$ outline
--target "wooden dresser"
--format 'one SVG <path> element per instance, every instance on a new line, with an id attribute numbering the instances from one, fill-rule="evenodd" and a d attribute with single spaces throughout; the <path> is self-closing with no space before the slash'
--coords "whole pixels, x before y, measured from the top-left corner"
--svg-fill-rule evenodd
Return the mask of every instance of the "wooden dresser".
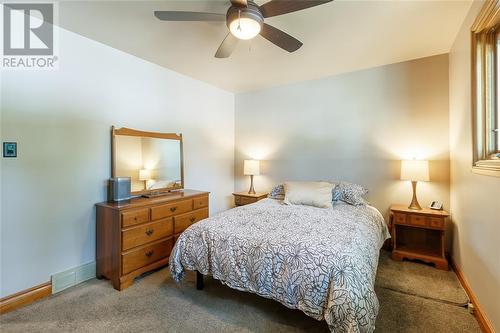
<path id="1" fill-rule="evenodd" d="M 389 209 L 391 210 L 392 230 L 392 245 L 393 243 L 392 259 L 401 261 L 405 258 L 410 259 L 418 259 L 422 261 L 434 264 L 437 269 L 448 270 L 448 263 L 445 256 L 445 241 L 446 219 L 449 215 L 445 210 L 433 210 L 425 208 L 421 210 L 412 210 L 403 205 L 394 205 Z"/>
<path id="2" fill-rule="evenodd" d="M 123 203 L 104 202 L 96 204 L 97 208 L 96 216 L 97 220 L 96 231 L 96 272 L 97 278 L 107 278 L 111 281 L 115 289 L 122 290 L 130 286 L 133 282 L 134 278 L 146 272 L 168 264 L 169 256 L 177 237 L 188 227 L 192 224 L 208 217 L 209 193 L 191 190 L 184 190 L 170 193 L 164 196 L 152 198 L 136 198 Z"/>

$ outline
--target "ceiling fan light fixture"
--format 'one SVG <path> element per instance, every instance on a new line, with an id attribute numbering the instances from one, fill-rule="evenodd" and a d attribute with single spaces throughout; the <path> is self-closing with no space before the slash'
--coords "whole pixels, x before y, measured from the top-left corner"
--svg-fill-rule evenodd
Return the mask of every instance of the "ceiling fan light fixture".
<path id="1" fill-rule="evenodd" d="M 260 23 L 252 18 L 240 17 L 232 21 L 229 25 L 229 29 L 232 34 L 239 39 L 246 40 L 252 39 L 260 33 L 261 29 L 261 23 Z"/>
<path id="2" fill-rule="evenodd" d="M 215 58 L 226 58 L 230 56 L 238 43 L 238 40 L 248 40 L 254 38 L 259 34 L 265 39 L 284 50 L 291 53 L 297 51 L 303 44 L 302 42 L 293 37 L 281 30 L 276 28 L 271 25 L 264 23 L 264 18 L 268 18 L 302 10 L 324 4 L 334 0 L 270 0 L 259 7 L 253 0 L 230 0 L 231 5 L 228 9 L 225 18 L 226 24 L 229 31 L 217 50 L 215 54 Z M 177 11 L 155 11 L 154 13 L 157 18 L 163 21 L 211 21 L 215 22 L 224 21 L 224 15 L 215 13 L 201 12 Z"/>
<path id="3" fill-rule="evenodd" d="M 230 6 L 226 15 L 226 23 L 232 35 L 241 40 L 248 40 L 253 38 L 258 35 L 261 31 L 264 21 L 262 14 L 258 6 L 253 1 L 249 0 L 247 2 L 247 7 Z"/>

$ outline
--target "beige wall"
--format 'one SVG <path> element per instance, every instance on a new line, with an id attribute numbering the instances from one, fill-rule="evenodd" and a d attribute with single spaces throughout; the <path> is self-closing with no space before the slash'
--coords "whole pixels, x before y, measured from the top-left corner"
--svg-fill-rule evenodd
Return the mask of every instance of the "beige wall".
<path id="1" fill-rule="evenodd" d="M 6 71 L 1 73 L 1 122 L 2 141 L 18 141 L 18 159 L 1 159 L 1 262 L 2 280 L 0 297 L 49 281 L 50 275 L 95 260 L 95 203 L 106 200 L 106 181 L 110 176 L 110 125 L 162 132 L 182 132 L 184 141 L 185 187 L 211 191 L 210 213 L 228 209 L 232 201 L 234 157 L 234 95 L 199 81 L 192 79 L 78 35 L 61 30 L 59 34 L 60 50 L 60 68 L 55 71 Z"/>
<path id="2" fill-rule="evenodd" d="M 500 178 L 480 175 L 471 173 L 472 157 L 470 74 L 470 27 L 481 7 L 482 2 L 475 2 L 472 7 L 458 35 L 450 53 L 450 133 L 451 177 L 451 209 L 453 225 L 453 257 L 469 282 L 480 303 L 498 333 L 500 330 Z"/>
<path id="3" fill-rule="evenodd" d="M 411 184 L 399 180 L 400 160 L 413 157 L 430 160 L 431 182 L 419 184 L 418 193 L 421 205 L 428 205 L 431 200 L 443 200 L 445 209 L 449 209 L 448 87 L 448 59 L 446 54 L 432 57 L 334 76 L 323 79 L 292 84 L 264 90 L 236 95 L 235 191 L 248 189 L 248 177 L 242 176 L 243 159 L 251 157 L 263 160 L 261 176 L 256 177 L 256 190 L 268 190 L 275 184 L 288 180 L 345 180 L 362 184 L 370 190 L 369 199 L 386 217 L 391 203 L 409 203 L 411 199 Z"/>

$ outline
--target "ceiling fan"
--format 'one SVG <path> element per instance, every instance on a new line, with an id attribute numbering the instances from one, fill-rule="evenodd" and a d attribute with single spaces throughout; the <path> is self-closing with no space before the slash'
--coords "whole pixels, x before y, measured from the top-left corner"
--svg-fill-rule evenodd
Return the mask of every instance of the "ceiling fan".
<path id="1" fill-rule="evenodd" d="M 259 6 L 252 0 L 230 0 L 231 4 L 226 14 L 199 12 L 175 11 L 155 11 L 154 14 L 158 19 L 165 21 L 217 21 L 226 22 L 229 32 L 219 47 L 215 55 L 216 58 L 225 58 L 229 57 L 237 45 L 239 40 L 246 40 L 251 39 L 259 34 L 272 43 L 289 52 L 293 52 L 299 49 L 303 45 L 300 41 L 284 32 L 263 22 L 265 18 L 281 15 L 305 9 L 333 1 L 334 0 L 272 0 L 260 6 Z"/>

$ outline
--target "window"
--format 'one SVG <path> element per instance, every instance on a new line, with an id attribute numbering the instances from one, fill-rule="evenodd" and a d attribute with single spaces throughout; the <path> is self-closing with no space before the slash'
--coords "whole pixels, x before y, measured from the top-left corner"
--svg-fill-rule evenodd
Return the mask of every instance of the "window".
<path id="1" fill-rule="evenodd" d="M 496 157 L 499 158 L 498 153 L 499 155 L 500 149 L 500 100 L 499 102 L 500 96 L 500 85 L 497 81 L 497 87 L 496 91 L 497 101 L 495 109 L 494 125 L 493 132 L 495 137 L 494 140 L 497 154 Z M 497 32 L 496 37 L 496 79 L 500 78 L 500 33 Z"/>
<path id="2" fill-rule="evenodd" d="M 472 27 L 471 37 L 472 45 L 472 86 L 473 154 L 473 171 L 482 174 L 500 176 L 500 115 L 499 111 L 500 99 L 500 57 L 500 0 L 494 0 L 486 2 Z"/>

